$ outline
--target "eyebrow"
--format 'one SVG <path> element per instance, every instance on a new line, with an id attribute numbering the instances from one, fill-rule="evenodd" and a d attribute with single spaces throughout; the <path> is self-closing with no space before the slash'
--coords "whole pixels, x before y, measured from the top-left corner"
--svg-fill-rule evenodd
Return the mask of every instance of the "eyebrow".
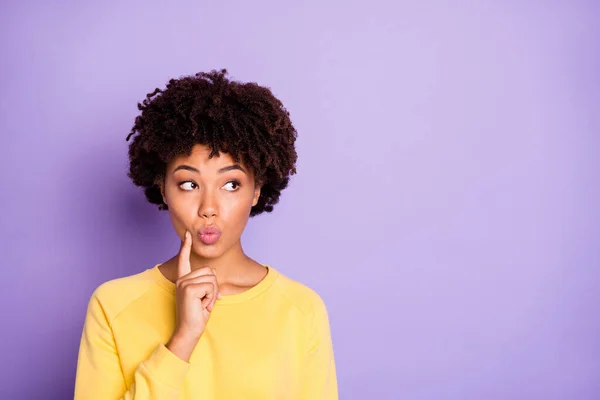
<path id="1" fill-rule="evenodd" d="M 218 173 L 222 173 L 233 170 L 239 170 L 245 173 L 247 172 L 238 164 L 232 164 L 234 165 L 227 166 L 222 168 L 218 170 Z M 174 173 L 179 170 L 186 170 L 197 173 L 201 173 L 200 172 L 197 168 L 187 165 L 179 165 L 178 167 L 174 169 L 173 173 Z"/>

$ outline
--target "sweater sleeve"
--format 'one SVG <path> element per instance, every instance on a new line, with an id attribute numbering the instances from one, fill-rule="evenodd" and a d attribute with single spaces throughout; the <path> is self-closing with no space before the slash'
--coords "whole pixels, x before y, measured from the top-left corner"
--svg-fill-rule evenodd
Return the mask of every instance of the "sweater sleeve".
<path id="1" fill-rule="evenodd" d="M 190 364 L 180 359 L 168 350 L 163 344 L 159 344 L 148 358 L 139 364 L 135 372 L 133 384 L 128 388 L 122 371 L 118 353 L 111 327 L 101 303 L 95 294 L 89 303 L 80 344 L 75 385 L 74 400 L 112 400 L 178 399 Z"/>
<path id="2" fill-rule="evenodd" d="M 320 297 L 312 319 L 307 360 L 302 399 L 319 400 L 338 400 L 338 392 L 336 370 L 328 314 L 325 306 Z"/>

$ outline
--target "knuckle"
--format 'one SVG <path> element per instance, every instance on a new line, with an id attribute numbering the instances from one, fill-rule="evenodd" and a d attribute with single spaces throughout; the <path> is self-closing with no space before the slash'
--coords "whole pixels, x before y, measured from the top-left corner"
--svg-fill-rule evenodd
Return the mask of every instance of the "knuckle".
<path id="1" fill-rule="evenodd" d="M 203 274 L 201 275 L 206 275 L 211 274 L 212 270 L 210 267 L 201 267 L 199 271 Z"/>
<path id="2" fill-rule="evenodd" d="M 193 284 L 184 284 L 181 288 L 182 293 L 187 296 L 190 295 L 194 294 L 196 291 L 196 286 Z"/>

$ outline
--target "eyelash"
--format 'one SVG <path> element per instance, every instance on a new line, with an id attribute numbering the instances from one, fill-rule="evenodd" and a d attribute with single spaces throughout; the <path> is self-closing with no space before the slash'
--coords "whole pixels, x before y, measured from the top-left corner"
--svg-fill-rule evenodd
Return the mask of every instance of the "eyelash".
<path id="1" fill-rule="evenodd" d="M 231 180 L 227 182 L 226 183 L 224 186 L 228 184 L 233 184 L 237 187 L 229 192 L 232 192 L 237 191 L 241 185 L 240 181 L 236 180 Z M 198 187 L 198 186 L 195 182 L 190 180 L 186 180 L 179 183 L 178 186 L 181 188 L 182 185 L 186 183 L 192 183 L 195 187 L 194 189 Z M 190 190 L 181 189 L 184 191 L 188 191 Z"/>
<path id="2" fill-rule="evenodd" d="M 241 185 L 240 181 L 236 180 L 231 180 L 226 183 L 226 185 L 232 183 L 237 187 L 231 191 L 237 191 Z"/>

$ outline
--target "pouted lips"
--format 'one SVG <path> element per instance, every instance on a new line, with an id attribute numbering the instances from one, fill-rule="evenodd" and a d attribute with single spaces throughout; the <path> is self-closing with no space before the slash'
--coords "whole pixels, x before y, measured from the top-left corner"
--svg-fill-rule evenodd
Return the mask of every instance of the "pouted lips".
<path id="1" fill-rule="evenodd" d="M 208 227 L 201 229 L 198 233 L 198 237 L 201 242 L 206 245 L 210 245 L 215 244 L 218 240 L 220 238 L 221 232 L 218 228 L 214 227 Z"/>

